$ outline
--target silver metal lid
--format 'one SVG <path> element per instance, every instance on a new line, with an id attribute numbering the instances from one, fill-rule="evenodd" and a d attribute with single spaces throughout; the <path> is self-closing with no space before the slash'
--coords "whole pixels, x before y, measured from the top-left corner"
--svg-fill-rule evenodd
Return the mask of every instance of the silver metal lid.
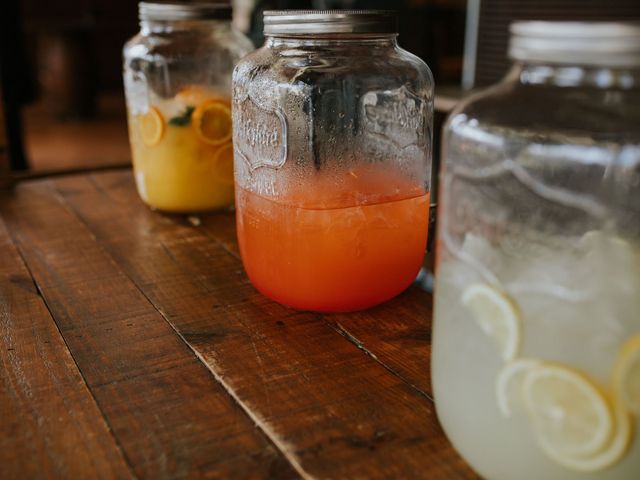
<path id="1" fill-rule="evenodd" d="M 185 3 L 177 1 L 169 1 L 165 2 L 139 2 L 139 20 L 158 21 L 205 20 L 210 19 L 220 19 L 222 20 L 231 19 L 232 9 L 229 2 L 206 3 Z"/>
<path id="2" fill-rule="evenodd" d="M 512 23 L 510 27 L 511 36 L 509 46 L 509 55 L 512 59 L 524 61 L 534 61 L 564 64 L 611 67 L 630 67 L 640 65 L 640 23 L 586 22 L 557 22 L 527 21 Z"/>
<path id="3" fill-rule="evenodd" d="M 277 35 L 281 34 L 290 35 L 354 33 L 359 34 L 392 34 L 397 33 L 397 16 L 395 12 L 383 10 L 273 10 L 264 12 L 264 35 Z"/>

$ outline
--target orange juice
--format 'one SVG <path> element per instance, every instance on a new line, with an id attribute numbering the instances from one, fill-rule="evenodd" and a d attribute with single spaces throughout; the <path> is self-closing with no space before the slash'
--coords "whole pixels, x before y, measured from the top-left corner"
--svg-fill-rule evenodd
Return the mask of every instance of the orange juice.
<path id="1" fill-rule="evenodd" d="M 425 250 L 428 224 L 429 195 L 424 188 L 387 169 L 370 166 L 345 173 L 343 179 L 323 174 L 303 185 L 292 185 L 285 195 L 272 199 L 236 187 L 238 237 L 244 266 L 253 285 L 265 295 L 283 304 L 301 309 L 320 311 L 350 311 L 370 307 L 396 296 L 411 284 L 420 268 Z"/>

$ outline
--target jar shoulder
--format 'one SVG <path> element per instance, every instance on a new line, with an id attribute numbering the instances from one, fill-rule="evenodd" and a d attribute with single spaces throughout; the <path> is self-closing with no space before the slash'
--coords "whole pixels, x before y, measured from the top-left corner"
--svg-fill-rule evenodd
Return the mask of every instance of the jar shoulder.
<path id="1" fill-rule="evenodd" d="M 612 136 L 640 140 L 640 89 L 617 90 L 589 88 L 568 88 L 553 86 L 526 86 L 505 82 L 476 93 L 457 107 L 450 115 L 445 128 L 446 135 L 453 135 L 469 130 L 503 132 L 516 136 L 524 135 L 544 136 L 548 134 L 578 136 Z"/>
<path id="2" fill-rule="evenodd" d="M 134 57 L 138 57 L 144 55 L 149 50 L 144 37 L 141 33 L 137 33 L 137 34 L 127 40 L 124 45 L 122 50 L 123 58 L 126 60 Z"/>
<path id="3" fill-rule="evenodd" d="M 312 49 L 300 48 L 277 49 L 263 46 L 245 57 L 237 66 L 233 77 L 239 82 L 248 81 L 262 81 L 275 82 L 284 86 L 303 83 L 318 86 L 324 84 L 343 82 L 347 79 L 356 82 L 385 84 L 389 86 L 408 84 L 414 89 L 418 89 L 431 95 L 433 91 L 433 77 L 429 68 L 421 59 L 400 48 L 380 50 L 355 47 L 346 50 L 342 48 L 316 48 Z"/>
<path id="4" fill-rule="evenodd" d="M 408 68 L 412 69 L 425 80 L 425 83 L 433 87 L 435 82 L 431 70 L 425 61 L 416 55 L 408 51 L 398 47 L 397 52 L 397 56 L 400 61 L 405 62 Z"/>
<path id="5" fill-rule="evenodd" d="M 123 48 L 123 60 L 144 59 L 152 60 L 163 57 L 209 56 L 213 53 L 218 53 L 222 52 L 228 54 L 237 61 L 255 49 L 252 43 L 243 33 L 231 28 L 220 30 L 214 30 L 206 35 L 190 33 L 184 33 L 148 34 L 138 33 L 126 42 Z"/>

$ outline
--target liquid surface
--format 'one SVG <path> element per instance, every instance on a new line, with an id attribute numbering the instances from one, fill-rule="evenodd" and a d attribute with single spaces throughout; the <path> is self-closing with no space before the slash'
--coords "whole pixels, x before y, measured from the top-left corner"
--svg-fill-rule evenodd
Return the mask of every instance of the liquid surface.
<path id="1" fill-rule="evenodd" d="M 244 266 L 253 285 L 265 295 L 283 304 L 301 309 L 320 311 L 350 311 L 370 307 L 394 297 L 410 285 L 420 268 L 426 247 L 429 196 L 422 188 L 389 171 L 370 166 L 344 173 L 339 179 L 333 176 L 319 176 L 291 186 L 288 192 L 276 200 L 263 197 L 237 187 L 236 196 L 238 237 Z"/>
<path id="2" fill-rule="evenodd" d="M 129 128 L 135 178 L 139 194 L 143 201 L 154 208 L 171 212 L 191 212 L 223 208 L 233 205 L 233 151 L 230 138 L 219 142 L 207 140 L 206 135 L 218 135 L 216 131 L 211 132 L 209 126 L 216 127 L 220 121 L 230 121 L 229 99 L 203 87 L 192 86 L 183 89 L 172 99 L 151 99 L 150 114 L 129 116 Z M 218 102 L 223 106 L 209 114 L 198 115 L 210 101 Z"/>

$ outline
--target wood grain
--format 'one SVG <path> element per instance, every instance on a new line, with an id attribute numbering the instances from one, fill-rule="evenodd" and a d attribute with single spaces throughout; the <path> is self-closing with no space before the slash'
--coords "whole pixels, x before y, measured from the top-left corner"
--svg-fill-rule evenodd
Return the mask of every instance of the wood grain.
<path id="1" fill-rule="evenodd" d="M 426 389 L 428 365 L 427 357 L 410 356 L 397 364 L 412 365 L 405 370 L 416 375 L 418 388 L 364 351 L 339 328 L 354 328 L 351 319 L 358 318 L 364 329 L 364 322 L 384 322 L 383 316 L 391 314 L 407 316 L 403 322 L 417 324 L 414 331 L 423 332 L 427 327 L 428 296 L 416 290 L 401 296 L 381 309 L 374 309 L 359 316 L 337 316 L 329 322 L 321 315 L 291 310 L 269 301 L 256 292 L 246 278 L 229 234 L 229 216 L 216 215 L 209 217 L 227 227 L 223 237 L 212 236 L 179 217 L 164 216 L 150 211 L 137 200 L 129 172 L 60 179 L 53 184 L 69 206 L 93 233 L 96 239 L 202 360 L 253 420 L 257 423 L 304 476 L 322 478 L 426 478 L 435 479 L 476 478 L 447 442 L 435 418 L 433 404 L 421 389 Z M 410 341 L 419 342 L 420 334 L 409 333 Z M 400 339 L 395 352 L 403 350 Z"/>
<path id="2" fill-rule="evenodd" d="M 323 315 L 324 320 L 355 345 L 429 398 L 433 398 L 432 394 L 430 372 L 427 363 L 431 353 L 432 297 L 416 286 L 413 286 L 396 300 L 365 311 L 346 314 Z M 225 213 L 216 213 L 201 217 L 199 229 L 240 260 L 240 256 L 235 229 L 234 216 Z M 136 198 L 132 196 L 129 201 L 134 202 Z M 124 188 L 120 195 L 126 195 Z"/>
<path id="3" fill-rule="evenodd" d="M 0 478 L 12 479 L 27 478 L 91 478 L 95 479 L 132 478 L 132 474 L 102 415 L 83 380 L 27 269 L 7 233 L 4 222 L 0 220 Z M 7 202 L 7 195 L 0 198 L 0 204 Z"/>
<path id="4" fill-rule="evenodd" d="M 346 314 L 323 315 L 324 320 L 349 340 L 426 396 L 433 398 L 431 384 L 430 371 L 426 363 L 431 354 L 432 296 L 424 292 L 418 286 L 413 286 L 397 300 L 366 311 Z M 186 217 L 182 216 L 160 217 L 164 221 L 172 221 L 185 226 L 197 224 L 198 230 L 213 240 L 238 259 L 240 255 L 235 228 L 235 216 L 227 212 L 215 212 L 207 215 Z M 117 201 L 129 204 L 138 204 L 139 200 L 127 174 L 115 173 L 111 175 L 100 175 L 92 181 L 103 194 L 117 197 Z"/>
<path id="5" fill-rule="evenodd" d="M 136 475 L 142 478 L 294 478 L 298 476 L 283 457 L 245 414 L 184 343 L 145 296 L 96 241 L 95 237 L 67 207 L 47 180 L 18 185 L 11 201 L 3 204 L 0 210 L 83 376 Z M 128 244 L 144 268 L 153 268 L 154 259 L 145 248 L 145 243 L 140 237 L 146 226 L 129 224 L 113 235 L 132 239 Z M 118 214 L 127 219 L 128 209 L 124 205 Z M 169 283 L 178 279 L 164 278 Z"/>

